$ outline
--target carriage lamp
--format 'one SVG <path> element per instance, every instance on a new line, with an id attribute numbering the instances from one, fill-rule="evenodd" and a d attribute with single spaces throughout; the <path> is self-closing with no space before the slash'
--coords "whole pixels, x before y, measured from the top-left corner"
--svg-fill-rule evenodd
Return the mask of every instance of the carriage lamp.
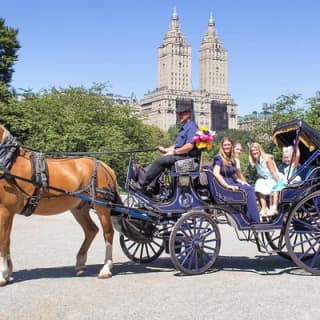
<path id="1" fill-rule="evenodd" d="M 186 208 L 191 208 L 193 203 L 193 198 L 191 194 L 187 192 L 182 193 L 179 197 L 179 203 L 181 207 Z"/>

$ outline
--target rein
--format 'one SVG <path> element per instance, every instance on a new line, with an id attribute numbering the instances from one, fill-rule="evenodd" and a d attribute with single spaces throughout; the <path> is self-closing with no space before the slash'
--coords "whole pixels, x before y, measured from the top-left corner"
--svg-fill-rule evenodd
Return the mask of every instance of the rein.
<path id="1" fill-rule="evenodd" d="M 153 152 L 159 150 L 156 148 L 152 148 L 148 149 L 132 149 L 121 151 L 106 151 L 80 152 L 65 152 L 53 151 L 43 152 L 44 154 L 49 156 L 64 157 L 69 157 L 67 156 L 75 157 L 79 156 L 79 157 L 83 156 L 98 155 L 102 155 L 123 154 L 129 154 L 138 153 L 149 152 Z M 23 147 L 29 150 L 33 150 L 32 149 L 25 147 Z"/>
<path id="2" fill-rule="evenodd" d="M 71 196 L 81 198 L 82 195 L 87 194 L 85 197 L 87 202 L 94 203 L 98 200 L 95 199 L 96 193 L 99 193 L 102 197 L 110 201 L 110 198 L 115 196 L 115 192 L 111 190 L 100 189 L 96 187 L 97 176 L 97 172 L 99 164 L 97 159 L 93 158 L 94 164 L 94 169 L 88 186 L 80 190 L 72 192 L 59 188 L 51 186 L 47 184 L 47 177 L 44 168 L 46 165 L 44 155 L 49 156 L 52 158 L 57 158 L 80 157 L 96 155 L 127 154 L 133 155 L 131 154 L 142 152 L 152 152 L 157 150 L 156 148 L 139 150 L 133 149 L 122 151 L 79 152 L 44 152 L 31 148 L 22 145 L 9 133 L 0 145 L 0 179 L 4 178 L 27 197 L 27 201 L 21 213 L 26 216 L 30 216 L 36 208 L 43 195 L 42 190 L 46 192 L 50 190 L 55 191 L 62 194 L 53 197 L 66 196 Z M 20 146 L 24 150 L 28 150 L 31 154 L 30 160 L 32 168 L 32 176 L 30 179 L 10 173 L 10 170 L 18 155 Z M 36 187 L 31 195 L 19 185 L 17 181 L 23 181 L 31 184 Z M 37 158 L 35 163 L 32 157 Z"/>

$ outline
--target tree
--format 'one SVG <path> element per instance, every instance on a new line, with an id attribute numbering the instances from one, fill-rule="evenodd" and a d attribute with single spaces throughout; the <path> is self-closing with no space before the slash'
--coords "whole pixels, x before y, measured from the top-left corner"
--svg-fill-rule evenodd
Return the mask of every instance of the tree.
<path id="1" fill-rule="evenodd" d="M 309 108 L 306 112 L 306 117 L 305 115 L 306 122 L 316 129 L 320 130 L 320 91 L 317 91 L 314 97 L 308 99 L 307 102 L 308 103 L 310 107 Z"/>
<path id="2" fill-rule="evenodd" d="M 14 29 L 5 25 L 5 20 L 2 18 L 0 18 L 0 101 L 7 101 L 10 94 L 9 87 L 12 79 L 12 75 L 14 71 L 13 66 L 16 61 L 17 61 L 18 57 L 17 52 L 20 47 L 20 45 L 17 39 L 18 31 L 17 29 Z"/>
<path id="3" fill-rule="evenodd" d="M 130 107 L 113 104 L 104 92 L 103 85 L 95 85 L 88 89 L 81 87 L 70 87 L 66 89 L 51 88 L 50 90 L 43 90 L 38 93 L 26 92 L 18 99 L 12 96 L 7 103 L 0 102 L 0 123 L 5 124 L 12 134 L 17 137 L 22 144 L 45 152 L 51 151 L 72 152 L 112 152 L 98 157 L 107 162 L 117 173 L 119 184 L 124 184 L 129 154 L 122 152 L 128 150 L 142 150 L 155 148 L 159 144 L 169 145 L 166 134 L 156 127 L 143 124 Z M 137 158 L 140 163 L 145 164 L 150 163 L 156 156 L 156 152 L 138 153 Z"/>

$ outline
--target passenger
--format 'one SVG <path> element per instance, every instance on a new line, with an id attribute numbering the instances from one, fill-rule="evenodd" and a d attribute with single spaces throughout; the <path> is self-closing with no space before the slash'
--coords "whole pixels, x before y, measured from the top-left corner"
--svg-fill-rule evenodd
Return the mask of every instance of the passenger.
<path id="1" fill-rule="evenodd" d="M 233 143 L 229 137 L 224 137 L 220 143 L 219 154 L 214 157 L 213 164 L 213 173 L 216 178 L 221 185 L 225 188 L 233 191 L 242 190 L 246 192 L 247 196 L 247 212 L 246 214 L 250 221 L 254 223 L 259 223 L 260 220 L 254 188 L 245 181 L 241 179 L 240 169 L 236 167 L 236 162 L 234 154 Z"/>
<path id="2" fill-rule="evenodd" d="M 240 157 L 241 153 L 242 155 L 243 149 L 242 144 L 240 142 L 236 142 L 235 144 L 234 142 L 234 152 L 236 164 L 236 168 L 239 169 L 240 178 L 241 180 L 246 182 L 247 184 L 247 181 L 241 170 Z"/>
<path id="3" fill-rule="evenodd" d="M 282 158 L 282 163 L 279 167 L 280 174 L 282 178 L 279 179 L 277 183 L 273 186 L 271 195 L 273 199 L 274 197 L 273 204 L 275 206 L 272 211 L 277 212 L 277 208 L 279 195 L 279 191 L 280 191 L 289 184 L 297 183 L 301 182 L 301 176 L 295 176 L 300 160 L 300 151 L 298 145 L 297 146 L 294 162 L 292 158 L 294 151 L 293 146 L 283 147 Z"/>
<path id="4" fill-rule="evenodd" d="M 148 192 L 152 193 L 155 186 L 155 181 L 165 168 L 170 168 L 178 160 L 184 159 L 192 157 L 196 157 L 200 156 L 200 151 L 194 146 L 193 138 L 198 130 L 198 126 L 191 118 L 192 111 L 192 107 L 188 105 L 182 105 L 178 106 L 176 111 L 180 122 L 183 126 L 177 136 L 175 145 L 166 148 L 160 145 L 158 148 L 160 152 L 164 153 L 164 155 L 158 158 L 145 168 L 145 174 L 141 179 L 138 188 L 145 189 L 149 186 Z"/>
<path id="5" fill-rule="evenodd" d="M 259 177 L 255 184 L 255 190 L 261 207 L 260 214 L 262 218 L 273 216 L 278 214 L 277 207 L 278 200 L 276 194 L 270 197 L 273 188 L 277 183 L 281 183 L 283 180 L 283 176 L 279 172 L 277 167 L 274 161 L 273 156 L 264 152 L 260 144 L 256 143 L 252 143 L 250 146 L 249 155 L 249 162 L 251 166 L 256 168 Z M 267 200 L 267 196 L 269 196 L 270 209 L 268 209 Z"/>
<path id="6" fill-rule="evenodd" d="M 280 172 L 283 173 L 285 180 L 286 183 L 297 183 L 301 182 L 301 177 L 299 176 L 294 177 L 296 173 L 299 166 L 300 158 L 300 151 L 298 145 L 297 145 L 294 162 L 292 159 L 294 152 L 294 148 L 293 146 L 283 147 L 282 158 L 282 163 L 279 167 Z M 294 178 L 291 180 L 293 176 Z"/>

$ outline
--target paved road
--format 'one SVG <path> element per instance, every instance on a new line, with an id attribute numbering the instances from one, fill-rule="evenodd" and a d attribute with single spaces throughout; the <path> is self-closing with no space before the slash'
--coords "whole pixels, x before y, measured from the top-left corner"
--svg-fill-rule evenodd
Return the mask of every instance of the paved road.
<path id="1" fill-rule="evenodd" d="M 51 217 L 43 217 L 33 216 L 29 218 L 16 216 L 12 236 L 12 253 L 14 265 L 14 279 L 12 283 L 0 289 L 0 319 L 66 320 L 97 319 L 208 319 L 269 319 L 319 319 L 320 277 L 310 276 L 296 268 L 294 264 L 276 256 L 266 256 L 257 252 L 253 244 L 238 241 L 232 228 L 227 226 L 221 226 L 222 238 L 221 254 L 212 272 L 198 276 L 181 276 L 172 266 L 169 256 L 165 254 L 152 264 L 146 265 L 139 265 L 129 262 L 119 247 L 117 233 L 115 240 L 114 263 L 114 277 L 103 281 L 96 277 L 104 257 L 104 249 L 101 231 L 97 236 L 89 252 L 87 274 L 80 278 L 73 277 L 73 270 L 75 255 L 82 240 L 82 231 L 69 213 Z"/>

